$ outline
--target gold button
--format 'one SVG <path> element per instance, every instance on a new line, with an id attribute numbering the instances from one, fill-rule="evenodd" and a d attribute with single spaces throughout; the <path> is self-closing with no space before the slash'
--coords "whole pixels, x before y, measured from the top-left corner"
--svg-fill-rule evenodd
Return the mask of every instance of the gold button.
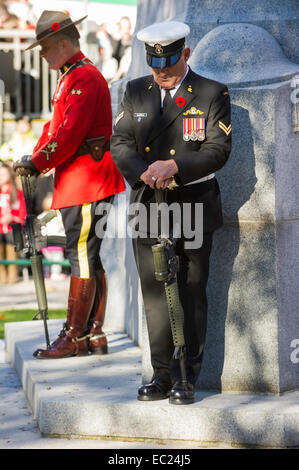
<path id="1" fill-rule="evenodd" d="M 95 146 L 95 150 L 99 150 L 99 147 L 97 146 Z"/>
<path id="2" fill-rule="evenodd" d="M 175 155 L 176 153 L 175 149 L 171 149 L 170 151 L 170 155 Z"/>
<path id="3" fill-rule="evenodd" d="M 150 152 L 150 147 L 146 146 L 148 147 L 145 147 L 145 151 L 148 152 Z"/>

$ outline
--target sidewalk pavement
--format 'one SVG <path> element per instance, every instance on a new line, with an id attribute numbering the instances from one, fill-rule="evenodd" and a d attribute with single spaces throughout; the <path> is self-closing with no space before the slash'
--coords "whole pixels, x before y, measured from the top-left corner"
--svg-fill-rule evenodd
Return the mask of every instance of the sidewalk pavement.
<path id="1" fill-rule="evenodd" d="M 20 281 L 15 284 L 10 284 L 0 285 L 0 311 L 14 309 L 37 309 L 37 303 L 35 293 L 34 283 L 32 279 L 24 281 Z M 46 278 L 45 282 L 49 309 L 67 309 L 67 296 L 69 285 L 69 276 L 65 280 L 55 281 Z"/>

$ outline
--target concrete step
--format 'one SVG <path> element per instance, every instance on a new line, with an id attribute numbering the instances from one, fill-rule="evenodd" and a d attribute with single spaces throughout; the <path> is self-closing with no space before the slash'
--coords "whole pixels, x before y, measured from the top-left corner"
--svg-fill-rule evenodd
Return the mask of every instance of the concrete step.
<path id="1" fill-rule="evenodd" d="M 48 436 L 101 438 L 106 437 L 137 439 L 185 440 L 200 443 L 219 443 L 273 447 L 299 446 L 299 391 L 294 391 L 281 396 L 206 392 L 197 392 L 195 404 L 179 406 L 170 405 L 167 400 L 152 402 L 140 402 L 136 400 L 137 390 L 142 381 L 141 370 L 141 351 L 124 332 L 113 330 L 108 332 L 109 354 L 105 356 L 76 357 L 56 360 L 37 360 L 31 355 L 36 348 L 45 346 L 43 327 L 40 321 L 6 324 L 5 333 L 7 354 L 15 367 L 42 434 Z M 61 320 L 49 320 L 49 330 L 51 341 L 55 339 L 61 327 Z"/>

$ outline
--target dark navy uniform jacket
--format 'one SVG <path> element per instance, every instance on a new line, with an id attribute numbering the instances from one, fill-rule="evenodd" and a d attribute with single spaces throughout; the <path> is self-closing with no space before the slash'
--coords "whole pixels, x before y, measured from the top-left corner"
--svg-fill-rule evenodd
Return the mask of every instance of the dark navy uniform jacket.
<path id="1" fill-rule="evenodd" d="M 222 84 L 198 75 L 190 69 L 173 98 L 171 105 L 161 114 L 161 96 L 159 86 L 154 82 L 152 74 L 128 82 L 123 100 L 115 122 L 114 131 L 111 141 L 111 155 L 119 169 L 132 188 L 131 201 L 141 201 L 154 202 L 154 192 L 139 179 L 140 175 L 156 160 L 176 159 L 179 171 L 175 178 L 179 186 L 172 191 L 171 200 L 181 202 L 203 202 L 204 232 L 212 231 L 222 225 L 221 197 L 217 181 L 213 174 L 222 168 L 229 156 L 231 148 L 230 100 L 227 87 Z M 198 180 L 202 180 L 194 184 L 187 184 Z"/>

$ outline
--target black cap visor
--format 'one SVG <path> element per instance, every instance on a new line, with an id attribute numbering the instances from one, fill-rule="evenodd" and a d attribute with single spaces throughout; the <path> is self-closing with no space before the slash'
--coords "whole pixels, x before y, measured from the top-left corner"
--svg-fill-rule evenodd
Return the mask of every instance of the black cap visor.
<path id="1" fill-rule="evenodd" d="M 178 51 L 177 52 L 167 56 L 163 57 L 155 55 L 151 55 L 151 54 L 147 52 L 146 57 L 147 64 L 152 68 L 161 68 L 170 67 L 174 65 L 178 62 L 182 55 L 183 48 Z"/>

